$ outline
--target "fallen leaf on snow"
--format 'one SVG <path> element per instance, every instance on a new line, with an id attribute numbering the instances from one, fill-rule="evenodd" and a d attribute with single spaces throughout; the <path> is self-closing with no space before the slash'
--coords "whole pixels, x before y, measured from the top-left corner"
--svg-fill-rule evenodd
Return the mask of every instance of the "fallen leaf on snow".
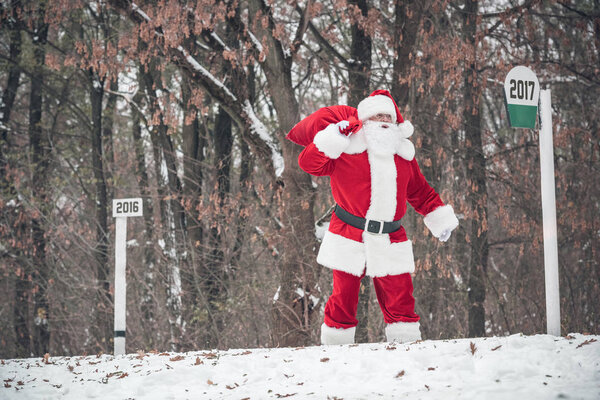
<path id="1" fill-rule="evenodd" d="M 174 362 L 182 360 L 186 359 L 185 358 L 185 357 L 181 355 L 180 355 L 173 357 L 169 359 L 170 361 Z"/>
<path id="2" fill-rule="evenodd" d="M 401 371 L 394 377 L 399 378 L 405 375 L 405 371 L 403 370 Z"/>
<path id="3" fill-rule="evenodd" d="M 330 359 L 326 357 L 325 358 L 321 358 L 320 361 L 321 362 L 328 362 Z"/>
<path id="4" fill-rule="evenodd" d="M 477 349 L 476 345 L 472 342 L 470 342 L 470 350 L 472 354 L 473 356 L 477 350 Z"/>
<path id="5" fill-rule="evenodd" d="M 491 349 L 491 351 L 495 351 L 502 347 L 502 345 L 500 345 L 496 347 Z"/>
<path id="6" fill-rule="evenodd" d="M 585 345 L 587 345 L 597 341 L 596 339 L 590 339 L 588 340 L 587 340 L 577 346 L 576 348 L 579 348 Z"/>

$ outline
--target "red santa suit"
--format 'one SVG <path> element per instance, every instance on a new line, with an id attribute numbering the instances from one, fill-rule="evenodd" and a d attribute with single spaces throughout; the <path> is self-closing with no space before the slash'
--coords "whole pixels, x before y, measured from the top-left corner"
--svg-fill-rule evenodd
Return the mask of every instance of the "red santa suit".
<path id="1" fill-rule="evenodd" d="M 346 106 L 336 106 L 320 109 L 293 128 L 288 137 L 307 141 L 313 136 L 299 157 L 299 165 L 304 171 L 317 176 L 329 176 L 333 196 L 338 206 L 355 216 L 381 223 L 401 220 L 407 209 L 407 201 L 419 213 L 425 216 L 424 222 L 434 236 L 439 237 L 448 233 L 459 224 L 451 205 L 445 205 L 423 176 L 415 159 L 414 145 L 407 139 L 413 134 L 413 125 L 408 121 L 404 121 L 395 103 L 387 91 L 377 91 L 363 100 L 356 109 Z M 318 253 L 317 262 L 334 270 L 334 288 L 325 309 L 325 321 L 322 327 L 322 342 L 326 344 L 353 343 L 360 279 L 365 275 L 373 277 L 376 293 L 384 315 L 388 340 L 415 340 L 420 338 L 418 316 L 414 312 L 414 302 L 410 275 L 415 269 L 412 246 L 403 227 L 391 233 L 372 233 L 345 223 L 334 213 Z M 352 119 L 356 117 L 363 122 L 362 128 L 350 136 L 343 135 L 335 121 Z M 372 116 L 381 113 L 391 115 L 393 124 L 367 120 Z"/>

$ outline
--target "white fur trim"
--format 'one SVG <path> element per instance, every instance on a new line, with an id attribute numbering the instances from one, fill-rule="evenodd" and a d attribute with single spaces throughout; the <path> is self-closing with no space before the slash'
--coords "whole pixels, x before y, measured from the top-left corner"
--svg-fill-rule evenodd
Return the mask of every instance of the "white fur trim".
<path id="1" fill-rule="evenodd" d="M 405 121 L 402 123 L 398 124 L 398 128 L 402 137 L 402 138 L 398 143 L 396 153 L 403 158 L 411 162 L 415 155 L 415 148 L 413 143 L 406 138 L 410 137 L 414 132 L 414 127 L 410 121 Z"/>
<path id="2" fill-rule="evenodd" d="M 398 323 L 387 324 L 385 329 L 387 342 L 391 342 L 404 343 L 418 341 L 416 340 L 421 340 L 420 323 L 418 322 L 396 322 Z"/>
<path id="3" fill-rule="evenodd" d="M 405 138 L 402 138 L 397 145 L 396 154 L 408 161 L 412 161 L 415 155 L 415 148 L 413 143 L 409 140 Z"/>
<path id="4" fill-rule="evenodd" d="M 363 237 L 366 255 L 366 275 L 373 277 L 381 277 L 389 275 L 396 275 L 406 273 L 413 273 L 415 269 L 414 258 L 412 247 L 412 242 L 409 240 L 401 242 L 391 243 L 389 238 L 389 234 L 372 234 L 368 232 L 364 232 Z"/>
<path id="5" fill-rule="evenodd" d="M 366 268 L 366 275 L 372 277 L 380 277 L 388 275 L 395 275 L 414 272 L 415 266 L 411 240 L 401 242 L 391 243 L 388 234 L 379 235 L 363 232 L 363 242 L 359 242 L 331 232 L 327 231 L 323 239 L 317 258 L 318 263 L 328 268 L 340 270 L 360 277 Z"/>
<path id="6" fill-rule="evenodd" d="M 328 157 L 332 159 L 337 159 L 344 151 L 350 143 L 350 139 L 339 132 L 339 128 L 335 124 L 331 124 L 316 134 L 313 141 L 319 151 L 323 152 Z"/>
<path id="7" fill-rule="evenodd" d="M 371 183 L 371 193 L 370 206 L 366 214 L 366 218 L 383 221 L 393 221 L 397 206 L 397 170 L 394 158 L 394 154 L 382 155 L 376 155 L 369 151 L 368 158 L 370 167 Z M 378 137 L 375 134 L 372 138 Z"/>
<path id="8" fill-rule="evenodd" d="M 358 104 L 357 108 L 358 118 L 363 121 L 364 121 L 373 116 L 380 113 L 388 114 L 392 116 L 392 122 L 396 123 L 397 114 L 396 113 L 396 108 L 392 99 L 385 95 L 376 95 L 374 96 L 370 96 L 364 99 Z"/>
<path id="9" fill-rule="evenodd" d="M 445 205 L 437 208 L 433 211 L 427 214 L 424 218 L 424 222 L 434 237 L 439 238 L 442 233 L 446 230 L 453 230 L 460 224 L 455 214 L 451 205 Z"/>
<path id="10" fill-rule="evenodd" d="M 402 123 L 398 124 L 400 130 L 402 134 L 402 137 L 407 138 L 413 135 L 414 131 L 414 127 L 410 121 L 406 120 Z"/>
<path id="11" fill-rule="evenodd" d="M 356 276 L 361 276 L 365 268 L 366 262 L 364 244 L 334 233 L 327 231 L 324 236 L 317 258 L 318 263 L 328 268 L 341 270 Z"/>
<path id="12" fill-rule="evenodd" d="M 336 328 L 327 326 L 323 323 L 321 326 L 321 345 L 334 345 L 353 344 L 354 342 L 355 330 L 357 329 L 354 327 L 345 329 L 341 328 Z"/>

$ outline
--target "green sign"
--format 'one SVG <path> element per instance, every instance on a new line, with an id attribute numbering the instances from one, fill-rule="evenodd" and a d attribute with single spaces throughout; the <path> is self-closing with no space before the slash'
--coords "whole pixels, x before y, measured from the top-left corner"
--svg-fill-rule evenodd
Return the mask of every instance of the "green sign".
<path id="1" fill-rule="evenodd" d="M 510 126 L 516 128 L 527 128 L 534 129 L 536 124 L 539 96 L 540 91 L 539 87 L 539 83 L 535 74 L 531 69 L 523 66 L 517 66 L 508 73 L 505 80 L 504 88 L 505 102 Z"/>

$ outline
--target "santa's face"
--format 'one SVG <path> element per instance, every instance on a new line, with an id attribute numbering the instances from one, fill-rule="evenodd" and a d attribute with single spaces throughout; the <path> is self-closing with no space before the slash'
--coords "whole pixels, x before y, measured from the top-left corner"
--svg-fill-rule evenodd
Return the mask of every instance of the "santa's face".
<path id="1" fill-rule="evenodd" d="M 391 123 L 392 121 L 392 116 L 386 113 L 379 113 L 375 115 L 369 118 L 368 117 L 368 121 L 386 122 Z"/>

